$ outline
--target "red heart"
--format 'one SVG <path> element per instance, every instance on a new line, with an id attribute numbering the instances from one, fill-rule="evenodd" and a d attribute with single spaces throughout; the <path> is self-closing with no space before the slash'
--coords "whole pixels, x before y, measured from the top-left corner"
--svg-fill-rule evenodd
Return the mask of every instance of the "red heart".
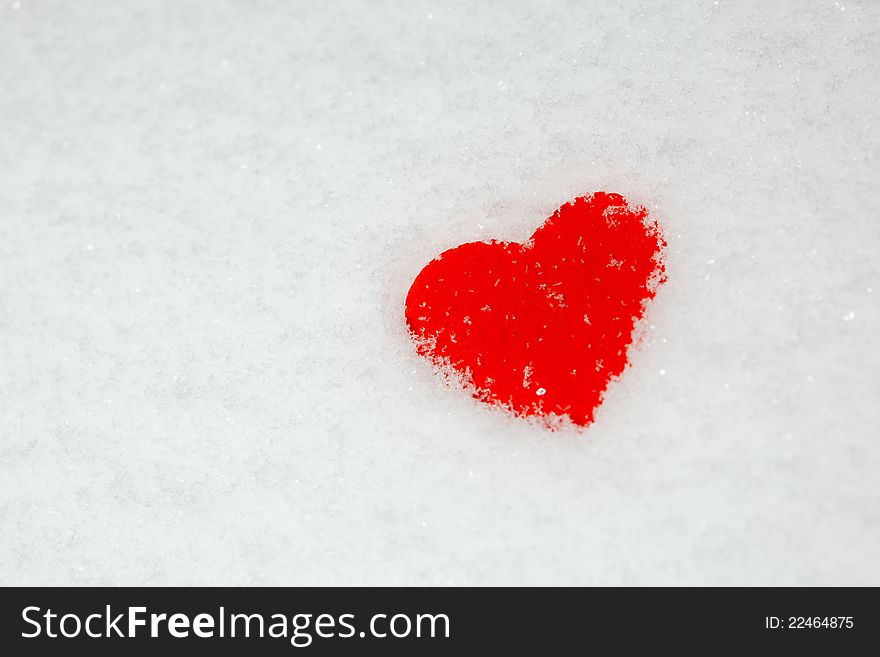
<path id="1" fill-rule="evenodd" d="M 643 315 L 646 303 L 666 277 L 661 257 L 666 243 L 643 207 L 630 206 L 621 195 L 601 192 L 565 204 L 540 226 L 525 244 L 495 241 L 466 243 L 442 253 L 419 273 L 407 294 L 405 316 L 419 353 L 453 376 L 479 400 L 501 405 L 521 416 L 568 417 L 576 425 L 589 425 L 610 380 L 624 370 L 635 324 Z"/>

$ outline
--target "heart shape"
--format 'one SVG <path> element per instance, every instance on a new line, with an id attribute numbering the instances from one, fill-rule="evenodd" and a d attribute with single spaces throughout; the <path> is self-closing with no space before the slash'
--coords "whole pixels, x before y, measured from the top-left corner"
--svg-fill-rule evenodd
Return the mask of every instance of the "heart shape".
<path id="1" fill-rule="evenodd" d="M 666 274 L 662 259 L 666 242 L 644 207 L 632 206 L 619 194 L 600 192 L 564 204 L 538 228 L 527 242 L 470 242 L 446 251 L 426 265 L 415 279 L 406 297 L 405 318 L 418 351 L 483 402 L 505 407 L 517 415 L 546 417 L 549 426 L 566 417 L 576 425 L 589 425 L 611 379 L 624 371 L 633 330 Z"/>

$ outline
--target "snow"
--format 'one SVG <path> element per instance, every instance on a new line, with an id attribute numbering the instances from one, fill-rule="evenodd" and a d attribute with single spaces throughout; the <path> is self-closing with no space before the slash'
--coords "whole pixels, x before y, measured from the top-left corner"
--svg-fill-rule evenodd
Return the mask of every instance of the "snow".
<path id="1" fill-rule="evenodd" d="M 875 296 L 880 258 L 879 4 L 831 2 L 415 3 L 145 2 L 20 0 L 0 8 L 0 584 L 880 584 L 879 311 Z M 668 237 L 668 280 L 651 307 L 629 370 L 610 390 L 591 429 L 552 432 L 485 407 L 446 385 L 414 353 L 403 324 L 403 296 L 422 265 L 447 248 L 476 239 L 524 240 L 559 204 L 594 190 L 616 191 L 650 208 Z"/>

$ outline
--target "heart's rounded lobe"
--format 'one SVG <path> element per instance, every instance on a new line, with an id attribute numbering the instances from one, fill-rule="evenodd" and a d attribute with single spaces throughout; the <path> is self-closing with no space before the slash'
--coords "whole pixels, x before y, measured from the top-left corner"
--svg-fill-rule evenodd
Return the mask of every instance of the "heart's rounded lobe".
<path id="1" fill-rule="evenodd" d="M 644 208 L 629 205 L 621 195 L 598 192 L 563 205 L 524 244 L 498 241 L 467 243 L 444 252 L 419 272 L 406 297 L 405 318 L 419 353 L 453 376 L 479 400 L 500 405 L 522 416 L 567 417 L 578 426 L 590 424 L 610 380 L 624 370 L 635 324 L 665 277 L 662 255 L 665 243 L 656 224 L 650 221 Z"/>

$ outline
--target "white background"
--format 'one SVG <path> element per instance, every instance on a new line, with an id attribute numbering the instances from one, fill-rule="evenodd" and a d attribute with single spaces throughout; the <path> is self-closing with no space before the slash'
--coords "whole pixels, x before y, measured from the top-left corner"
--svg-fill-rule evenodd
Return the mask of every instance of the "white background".
<path id="1" fill-rule="evenodd" d="M 1 0 L 0 31 L 0 583 L 30 584 L 880 584 L 880 311 L 880 83 L 880 2 L 492 2 L 158 2 Z M 563 201 L 601 188 L 648 206 L 667 232 L 669 281 L 651 307 L 629 370 L 612 386 L 592 428 L 552 433 L 481 405 L 442 383 L 413 353 L 402 318 L 404 293 L 420 268 L 440 251 L 476 238 L 524 239 Z"/>

